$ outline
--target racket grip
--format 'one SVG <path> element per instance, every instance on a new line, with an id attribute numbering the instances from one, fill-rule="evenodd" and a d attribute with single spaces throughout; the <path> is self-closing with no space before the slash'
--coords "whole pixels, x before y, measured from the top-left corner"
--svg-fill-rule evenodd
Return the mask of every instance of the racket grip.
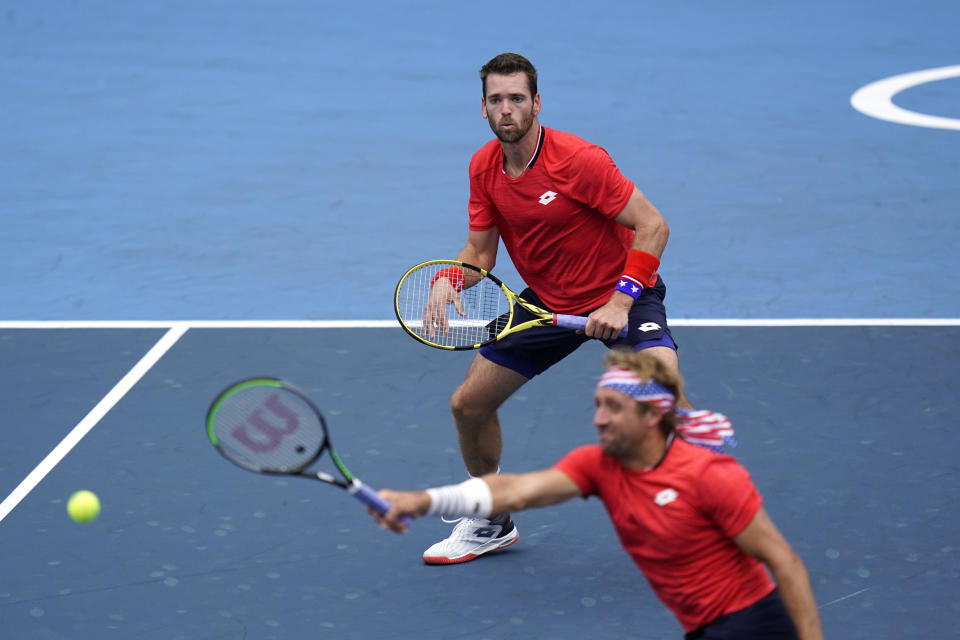
<path id="1" fill-rule="evenodd" d="M 561 327 L 580 330 L 584 330 L 588 321 L 588 317 L 574 315 L 562 314 L 554 314 L 554 325 Z M 628 333 L 628 327 L 624 327 L 620 333 L 620 337 L 625 337 Z"/>
<path id="2" fill-rule="evenodd" d="M 377 511 L 381 515 L 386 513 L 391 507 L 390 503 L 370 487 L 355 477 L 347 491 L 361 502 Z M 410 523 L 410 517 L 404 516 L 399 519 L 406 524 Z"/>

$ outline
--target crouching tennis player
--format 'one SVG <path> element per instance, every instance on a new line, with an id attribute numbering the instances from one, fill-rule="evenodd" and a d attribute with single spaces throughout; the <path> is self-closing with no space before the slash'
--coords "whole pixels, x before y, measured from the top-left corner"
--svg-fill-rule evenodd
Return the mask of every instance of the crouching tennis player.
<path id="1" fill-rule="evenodd" d="M 458 484 L 412 492 L 380 491 L 393 507 L 383 516 L 373 514 L 383 527 L 402 533 L 407 529 L 400 516 L 438 516 L 477 518 L 555 504 L 577 497 L 596 496 L 603 502 L 622 543 L 663 603 L 674 613 L 689 639 L 823 639 L 821 626 L 806 567 L 771 520 L 748 473 L 733 457 L 716 452 L 733 433 L 728 420 L 718 413 L 674 409 L 675 399 L 682 396 L 681 376 L 644 353 L 615 351 L 608 356 L 607 367 L 596 388 L 594 420 L 600 443 L 576 448 L 550 469 L 518 474 L 490 474 Z"/>

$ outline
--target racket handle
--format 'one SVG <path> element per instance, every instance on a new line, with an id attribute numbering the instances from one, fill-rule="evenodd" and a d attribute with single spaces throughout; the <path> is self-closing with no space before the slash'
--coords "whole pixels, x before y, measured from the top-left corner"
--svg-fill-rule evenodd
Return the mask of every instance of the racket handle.
<path id="1" fill-rule="evenodd" d="M 391 507 L 390 503 L 370 487 L 355 477 L 347 491 L 361 502 L 377 511 L 381 515 L 386 513 Z M 406 524 L 410 523 L 410 517 L 404 516 L 399 519 Z"/>
<path id="2" fill-rule="evenodd" d="M 560 314 L 554 314 L 554 325 L 561 327 L 573 329 L 584 330 L 588 321 L 588 317 L 574 315 Z M 628 327 L 624 327 L 620 333 L 620 337 L 625 337 L 628 332 Z"/>

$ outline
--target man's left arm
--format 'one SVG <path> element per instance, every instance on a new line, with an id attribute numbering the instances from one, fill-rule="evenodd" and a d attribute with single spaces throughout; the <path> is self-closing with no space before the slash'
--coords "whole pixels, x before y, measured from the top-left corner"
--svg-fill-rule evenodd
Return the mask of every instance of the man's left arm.
<path id="1" fill-rule="evenodd" d="M 624 272 L 630 271 L 636 282 L 624 279 L 626 291 L 634 290 L 635 296 L 619 289 L 613 291 L 608 302 L 591 314 L 586 330 L 588 336 L 604 339 L 616 337 L 627 323 L 629 311 L 642 286 L 653 286 L 657 280 L 656 272 L 660 258 L 669 238 L 669 228 L 664 218 L 654 206 L 635 186 L 628 202 L 615 219 L 620 224 L 635 231 Z"/>
<path id="2" fill-rule="evenodd" d="M 765 510 L 761 507 L 749 524 L 734 538 L 734 542 L 745 552 L 766 564 L 778 586 L 781 598 L 796 628 L 800 640 L 823 640 L 823 635 L 819 616 L 807 571 L 802 561 L 776 527 Z"/>
<path id="3" fill-rule="evenodd" d="M 653 255 L 659 260 L 667 243 L 669 236 L 669 228 L 664 218 L 652 203 L 635 187 L 626 205 L 615 219 L 621 225 L 634 230 L 634 237 L 631 250 L 643 251 Z"/>

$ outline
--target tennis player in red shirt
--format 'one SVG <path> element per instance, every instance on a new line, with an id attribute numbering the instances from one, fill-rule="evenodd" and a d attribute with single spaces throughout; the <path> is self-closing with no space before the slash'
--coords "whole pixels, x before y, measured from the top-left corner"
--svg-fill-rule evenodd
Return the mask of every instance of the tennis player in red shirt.
<path id="1" fill-rule="evenodd" d="M 585 331 L 577 333 L 564 328 L 544 327 L 517 333 L 480 350 L 450 402 L 464 464 L 472 477 L 498 471 L 502 447 L 502 436 L 497 412 L 500 406 L 527 381 L 557 363 L 590 338 L 603 339 L 607 345 L 643 350 L 678 372 L 677 347 L 668 328 L 663 300 L 667 289 L 657 270 L 670 231 L 663 217 L 630 180 L 623 176 L 605 150 L 573 135 L 541 126 L 538 119 L 541 107 L 536 68 L 523 56 L 507 52 L 492 59 L 480 70 L 483 90 L 481 112 L 496 136 L 473 156 L 470 165 L 469 232 L 457 259 L 490 271 L 494 268 L 501 239 L 526 286 L 520 297 L 553 312 L 589 316 Z M 495 519 L 465 518 L 458 523 L 449 537 L 424 551 L 424 561 L 433 565 L 464 562 L 515 543 L 519 534 L 508 513 Z M 454 279 L 440 278 L 434 283 L 424 322 L 431 324 L 430 310 L 441 313 L 458 297 Z M 431 323 L 442 328 L 446 316 L 438 315 Z M 629 329 L 627 337 L 616 338 L 625 325 Z M 685 398 L 679 397 L 679 406 L 690 407 Z M 516 323 L 527 319 L 522 311 Z"/>
<path id="2" fill-rule="evenodd" d="M 653 357 L 619 349 L 608 356 L 608 366 L 595 391 L 594 423 L 599 433 L 600 444 L 581 446 L 562 458 L 553 468 L 524 474 L 490 474 L 458 484 L 415 492 L 380 491 L 392 506 L 386 516 L 375 516 L 382 526 L 402 533 L 407 527 L 398 517 L 429 515 L 479 517 L 560 503 L 575 497 L 597 496 L 604 504 L 620 540 L 661 601 L 674 613 L 689 639 L 783 639 L 819 640 L 823 637 L 815 601 L 804 564 L 772 522 L 746 469 L 731 457 L 692 443 L 683 434 L 701 435 L 710 446 L 710 436 L 732 436 L 732 430 L 724 417 L 710 412 L 675 410 L 675 400 L 682 390 L 682 378 Z"/>

